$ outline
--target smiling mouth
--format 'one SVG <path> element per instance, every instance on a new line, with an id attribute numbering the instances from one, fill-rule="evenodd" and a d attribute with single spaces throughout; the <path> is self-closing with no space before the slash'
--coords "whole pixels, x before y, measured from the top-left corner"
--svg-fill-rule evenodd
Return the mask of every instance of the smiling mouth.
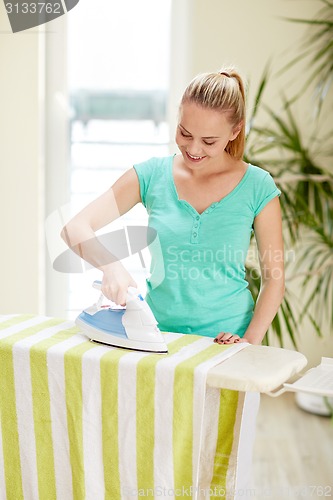
<path id="1" fill-rule="evenodd" d="M 196 161 L 197 162 L 203 159 L 204 158 L 206 157 L 204 156 L 193 156 L 186 151 L 186 154 L 188 158 L 192 161 Z"/>

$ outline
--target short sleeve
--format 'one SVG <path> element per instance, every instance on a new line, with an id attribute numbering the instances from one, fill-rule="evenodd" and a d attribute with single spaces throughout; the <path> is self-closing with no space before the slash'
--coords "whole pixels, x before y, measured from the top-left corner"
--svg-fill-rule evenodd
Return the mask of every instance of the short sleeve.
<path id="1" fill-rule="evenodd" d="M 271 175 L 267 172 L 261 181 L 257 189 L 256 206 L 255 210 L 254 215 L 257 216 L 267 204 L 270 201 L 277 196 L 281 196 L 281 191 L 277 187 Z"/>
<path id="2" fill-rule="evenodd" d="M 152 158 L 148 160 L 133 166 L 137 174 L 139 180 L 141 200 L 144 206 L 147 208 L 147 194 L 153 173 L 155 160 L 156 159 Z"/>

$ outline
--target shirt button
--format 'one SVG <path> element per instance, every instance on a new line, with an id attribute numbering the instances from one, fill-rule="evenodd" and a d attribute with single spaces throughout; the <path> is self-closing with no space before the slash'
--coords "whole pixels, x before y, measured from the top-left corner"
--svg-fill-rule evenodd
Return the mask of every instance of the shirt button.
<path id="1" fill-rule="evenodd" d="M 197 233 L 195 231 L 193 234 L 194 237 L 197 237 Z"/>
<path id="2" fill-rule="evenodd" d="M 197 222 L 195 225 L 194 223 L 194 227 L 197 228 L 198 226 Z"/>
<path id="3" fill-rule="evenodd" d="M 196 220 L 199 220 L 200 218 L 200 216 L 196 216 Z"/>

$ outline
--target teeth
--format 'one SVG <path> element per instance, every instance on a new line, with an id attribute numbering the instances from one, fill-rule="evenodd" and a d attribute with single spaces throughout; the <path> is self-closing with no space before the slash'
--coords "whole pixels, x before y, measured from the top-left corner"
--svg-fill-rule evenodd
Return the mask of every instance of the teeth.
<path id="1" fill-rule="evenodd" d="M 198 156 L 193 156 L 187 152 L 188 156 L 191 158 L 195 160 L 201 159 L 204 157 Z"/>

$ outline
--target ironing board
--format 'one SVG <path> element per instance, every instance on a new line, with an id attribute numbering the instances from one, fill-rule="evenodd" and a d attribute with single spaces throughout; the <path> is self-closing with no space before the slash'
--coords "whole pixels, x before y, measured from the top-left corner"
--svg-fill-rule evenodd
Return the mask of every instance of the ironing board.
<path id="1" fill-rule="evenodd" d="M 265 393 L 271 396 L 275 396 L 281 394 L 281 386 L 302 370 L 307 364 L 307 360 L 305 356 L 299 352 L 280 348 L 257 345 L 249 345 L 231 358 L 210 369 L 207 376 L 207 384 L 212 387 L 225 388 L 240 391 L 246 391 Z"/>
<path id="2" fill-rule="evenodd" d="M 171 347 L 168 355 L 149 355 L 100 346 L 88 341 L 70 321 L 30 315 L 15 318 L 15 316 L 0 316 L 0 369 L 1 373 L 0 402 L 0 500 L 19 500 L 29 498 L 36 500 L 84 500 L 131 500 L 140 496 L 133 495 L 137 484 L 149 485 L 148 471 L 152 472 L 152 463 L 148 460 L 143 463 L 145 467 L 136 469 L 134 449 L 143 456 L 154 441 L 154 423 L 159 427 L 159 459 L 153 474 L 162 478 L 154 485 L 161 489 L 156 492 L 168 491 L 169 485 L 182 485 L 184 475 L 183 454 L 188 461 L 188 447 L 196 448 L 197 435 L 194 431 L 199 412 L 204 408 L 202 442 L 198 477 L 200 485 L 208 489 L 214 484 L 239 490 L 241 496 L 227 495 L 227 499 L 243 498 L 246 475 L 250 474 L 251 448 L 253 443 L 256 414 L 259 402 L 258 393 L 274 390 L 305 366 L 306 359 L 298 353 L 281 349 L 243 344 L 232 346 L 219 346 L 202 337 L 190 340 L 190 335 L 165 334 Z M 169 372 L 163 372 L 166 377 L 160 377 L 155 368 L 169 363 L 168 358 L 176 362 L 183 345 L 188 349 L 190 366 L 201 353 L 201 345 L 214 356 L 225 349 L 233 353 L 207 371 L 204 406 L 195 405 L 197 391 L 193 384 L 193 404 L 188 388 L 196 379 L 180 365 L 174 373 L 176 385 L 170 379 Z M 185 435 L 189 428 L 194 441 L 188 440 L 186 446 L 166 432 L 168 422 L 162 412 L 168 411 L 170 396 L 173 403 L 184 400 L 191 413 L 179 413 Z M 180 466 L 173 483 L 173 470 L 158 467 L 173 446 Z M 144 391 L 153 373 L 157 373 L 152 391 L 159 389 L 163 405 L 154 407 L 154 398 L 148 390 L 144 399 L 138 387 Z M 125 461 L 117 463 L 111 452 L 118 447 L 125 451 Z M 213 449 L 214 474 L 207 479 L 208 454 Z M 124 384 L 114 400 L 114 393 L 118 388 L 109 384 L 116 376 Z M 215 445 L 220 437 L 226 443 L 219 456 L 214 455 Z M 125 425 L 124 421 L 133 415 L 139 415 L 133 429 Z M 117 474 L 127 488 L 114 493 Z M 205 354 L 199 367 L 212 362 Z M 153 410 L 161 416 L 148 423 Z M 127 476 L 133 465 L 138 477 Z M 200 491 L 196 490 L 191 498 L 201 500 Z M 115 412 L 117 396 L 119 401 L 118 410 L 120 419 Z M 184 496 L 190 491 L 186 486 Z M 136 413 L 140 405 L 142 413 Z M 171 411 L 170 420 L 172 426 L 173 419 Z"/>

